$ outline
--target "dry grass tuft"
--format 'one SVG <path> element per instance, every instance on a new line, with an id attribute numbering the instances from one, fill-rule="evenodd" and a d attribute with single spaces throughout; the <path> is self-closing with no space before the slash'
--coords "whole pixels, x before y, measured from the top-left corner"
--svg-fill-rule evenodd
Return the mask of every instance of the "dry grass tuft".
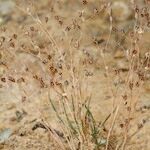
<path id="1" fill-rule="evenodd" d="M 2 86 L 10 87 L 8 86 L 14 84 L 19 86 L 23 94 L 20 96 L 23 103 L 44 91 L 48 93 L 48 105 L 53 112 L 56 127 L 53 126 L 41 112 L 41 122 L 36 124 L 32 129 L 33 131 L 38 128 L 42 128 L 49 132 L 50 136 L 50 141 L 55 149 L 70 150 L 127 150 L 135 135 L 139 133 L 144 127 L 150 118 L 148 116 L 145 120 L 145 115 L 137 110 L 137 106 L 143 93 L 143 84 L 149 80 L 148 75 L 150 71 L 150 56 L 149 49 L 145 48 L 142 42 L 145 32 L 149 31 L 149 16 L 148 1 L 143 1 L 142 7 L 135 1 L 129 2 L 132 14 L 126 17 L 129 21 L 127 20 L 131 26 L 127 28 L 128 24 L 123 24 L 115 15 L 115 9 L 111 2 L 99 2 L 85 0 L 76 2 L 76 10 L 77 12 L 73 12 L 69 9 L 65 15 L 65 8 L 75 2 L 66 0 L 67 1 L 50 1 L 40 7 L 35 1 L 24 1 L 23 4 L 28 6 L 21 8 L 21 2 L 16 3 L 16 8 L 28 18 L 23 25 L 19 26 L 18 34 L 10 29 L 3 26 L 0 30 L 1 34 L 0 41 L 0 63 L 3 67 L 4 72 L 7 70 L 1 77 Z M 92 110 L 105 100 L 98 99 L 94 105 L 93 102 L 97 96 L 93 95 L 95 89 L 91 85 L 92 78 L 96 73 L 100 75 L 101 71 L 104 75 L 105 89 L 97 89 L 102 92 L 106 90 L 108 94 L 109 104 L 108 106 L 103 105 L 102 108 L 110 111 L 103 114 L 106 116 L 102 117 L 94 112 L 100 110 Z M 138 123 L 138 119 L 139 113 L 143 122 Z M 50 13 L 45 15 L 48 4 Z M 96 85 L 104 79 L 97 79 Z M 11 62 L 20 65 L 16 68 Z M 101 32 L 95 28 L 101 26 Z M 31 84 L 38 88 L 32 89 Z M 142 48 L 147 50 L 143 53 Z M 124 3 L 120 4 L 123 5 L 128 8 Z M 103 19 L 98 20 L 99 16 Z"/>

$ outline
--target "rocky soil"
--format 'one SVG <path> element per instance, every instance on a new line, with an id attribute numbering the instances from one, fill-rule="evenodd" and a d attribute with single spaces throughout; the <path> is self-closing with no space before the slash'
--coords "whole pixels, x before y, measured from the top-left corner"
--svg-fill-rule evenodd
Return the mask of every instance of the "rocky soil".
<path id="1" fill-rule="evenodd" d="M 79 1 L 67 1 L 59 2 L 44 0 L 46 1 L 39 0 L 32 5 L 26 1 L 19 2 L 11 0 L 0 0 L 0 74 L 0 149 L 9 150 L 28 150 L 26 149 L 50 150 L 54 150 L 54 144 L 51 139 L 47 130 L 42 128 L 32 129 L 39 122 L 44 122 L 54 127 L 52 128 L 57 128 L 55 117 L 52 109 L 49 103 L 48 96 L 49 88 L 51 88 L 50 84 L 53 79 L 53 73 L 48 70 L 52 64 L 50 56 L 53 56 L 53 48 L 49 39 L 45 34 L 45 26 L 52 34 L 63 54 L 69 46 L 70 39 L 72 39 L 73 53 L 77 68 L 81 65 L 82 60 L 89 61 L 87 67 L 83 69 L 89 89 L 92 93 L 91 107 L 96 119 L 99 120 L 109 114 L 112 107 L 112 96 L 110 92 L 110 87 L 114 88 L 119 87 L 119 91 L 124 91 L 124 80 L 118 79 L 113 72 L 115 67 L 122 71 L 121 76 L 126 77 L 129 67 L 129 63 L 126 56 L 129 48 L 130 40 L 127 35 L 123 35 L 119 32 L 111 36 L 108 45 L 107 43 L 110 28 L 109 15 L 105 13 L 97 1 L 92 0 L 85 6 Z M 135 90 L 135 96 L 140 97 L 136 106 L 136 112 L 134 121 L 135 127 L 133 130 L 144 120 L 146 120 L 143 128 L 135 135 L 127 149 L 132 150 L 149 150 L 150 130 L 149 118 L 150 116 L 150 71 L 146 71 L 146 79 L 140 89 L 140 93 Z M 129 1 L 117 1 L 113 0 L 112 9 L 112 14 L 116 28 L 119 30 L 123 29 L 128 32 L 131 30 L 135 23 L 132 6 L 129 5 Z M 143 23 L 144 32 L 138 46 L 140 50 L 141 57 L 144 57 L 145 53 L 150 52 L 150 38 L 149 29 L 144 20 Z M 109 80 L 106 76 L 104 62 L 101 56 L 101 49 L 107 45 L 105 56 L 105 62 L 108 68 L 112 68 L 109 74 Z M 66 79 L 68 78 L 67 71 L 63 70 L 63 79 L 58 75 L 55 80 L 62 83 L 66 83 Z M 43 28 L 35 21 L 36 15 L 44 22 Z M 144 6 L 144 2 L 139 1 L 140 7 Z M 137 32 L 142 32 L 143 28 L 139 28 Z M 59 63 L 54 63 L 59 69 Z M 30 17 L 30 11 L 34 15 Z M 55 56 L 55 60 L 61 59 Z M 51 94 L 55 99 L 55 93 Z M 124 40 L 125 36 L 128 39 Z"/>

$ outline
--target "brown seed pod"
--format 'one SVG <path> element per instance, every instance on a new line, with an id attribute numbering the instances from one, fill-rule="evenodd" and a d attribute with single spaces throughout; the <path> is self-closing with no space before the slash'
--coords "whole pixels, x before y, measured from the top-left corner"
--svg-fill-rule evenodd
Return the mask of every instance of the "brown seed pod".
<path id="1" fill-rule="evenodd" d="M 82 2 L 84 6 L 85 5 L 88 3 L 87 0 L 83 0 Z"/>
<path id="2" fill-rule="evenodd" d="M 112 31 L 114 32 L 118 32 L 117 28 L 116 27 L 112 27 Z"/>
<path id="3" fill-rule="evenodd" d="M 58 21 L 60 25 L 63 25 L 63 21 L 61 20 Z"/>
<path id="4" fill-rule="evenodd" d="M 50 84 L 53 88 L 54 85 L 54 82 L 52 81 L 51 80 Z"/>
<path id="5" fill-rule="evenodd" d="M 67 26 L 65 30 L 68 31 L 72 30 L 71 29 L 71 27 Z"/>
<path id="6" fill-rule="evenodd" d="M 4 77 L 2 78 L 1 79 L 2 82 L 6 82 L 6 78 Z"/>
<path id="7" fill-rule="evenodd" d="M 127 100 L 128 96 L 127 98 L 127 95 L 123 95 L 122 98 L 125 100 Z"/>
<path id="8" fill-rule="evenodd" d="M 36 75 L 34 75 L 33 78 L 37 80 L 40 78 Z"/>
<path id="9" fill-rule="evenodd" d="M 50 66 L 50 70 L 53 75 L 57 73 L 58 72 L 57 69 L 52 66 Z"/>
<path id="10" fill-rule="evenodd" d="M 143 128 L 143 124 L 141 123 L 140 122 L 137 126 L 139 130 L 140 129 Z"/>
<path id="11" fill-rule="evenodd" d="M 139 87 L 140 86 L 139 82 L 136 82 L 136 87 Z"/>
<path id="12" fill-rule="evenodd" d="M 23 96 L 22 98 L 22 102 L 25 102 L 26 100 L 26 96 Z"/>
<path id="13" fill-rule="evenodd" d="M 22 77 L 18 79 L 17 82 L 18 83 L 26 82 L 24 81 L 26 80 Z"/>
<path id="14" fill-rule="evenodd" d="M 45 17 L 45 22 L 47 23 L 49 19 L 48 17 Z"/>
<path id="15" fill-rule="evenodd" d="M 144 17 L 144 15 L 145 14 L 141 13 L 141 17 Z"/>
<path id="16" fill-rule="evenodd" d="M 48 55 L 48 59 L 51 60 L 52 56 L 50 55 Z"/>
<path id="17" fill-rule="evenodd" d="M 133 83 L 131 82 L 129 82 L 129 87 L 131 91 L 133 88 Z"/>
<path id="18" fill-rule="evenodd" d="M 133 55 L 136 55 L 137 54 L 137 50 L 134 49 L 132 52 Z"/>
<path id="19" fill-rule="evenodd" d="M 137 13 L 139 13 L 139 8 L 137 6 L 135 9 L 136 14 Z"/>
<path id="20" fill-rule="evenodd" d="M 5 41 L 5 37 L 3 36 L 1 36 L 0 39 L 1 42 L 4 42 Z"/>
<path id="21" fill-rule="evenodd" d="M 10 47 L 15 48 L 15 44 L 16 43 L 12 42 L 10 43 Z"/>
<path id="22" fill-rule="evenodd" d="M 120 127 L 123 128 L 124 126 L 123 122 L 122 124 L 121 122 Z"/>
<path id="23" fill-rule="evenodd" d="M 17 39 L 17 34 L 13 34 L 13 38 L 16 39 Z"/>
<path id="24" fill-rule="evenodd" d="M 45 86 L 45 84 L 42 78 L 39 79 L 41 86 L 41 88 L 44 88 Z"/>
<path id="25" fill-rule="evenodd" d="M 32 31 L 34 31 L 35 30 L 33 26 L 31 26 L 30 29 Z"/>
<path id="26" fill-rule="evenodd" d="M 8 79 L 9 81 L 14 82 L 15 82 L 15 79 L 13 77 L 9 76 Z"/>

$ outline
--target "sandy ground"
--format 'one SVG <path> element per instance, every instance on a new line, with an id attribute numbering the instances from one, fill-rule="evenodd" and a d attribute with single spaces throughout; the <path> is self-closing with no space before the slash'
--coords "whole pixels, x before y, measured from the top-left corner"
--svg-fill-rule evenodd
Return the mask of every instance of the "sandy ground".
<path id="1" fill-rule="evenodd" d="M 61 50 L 61 54 L 70 48 L 72 50 L 75 66 L 79 69 L 81 67 L 81 73 L 86 75 L 83 85 L 88 85 L 88 91 L 92 93 L 91 104 L 91 108 L 96 120 L 104 119 L 111 111 L 114 103 L 116 105 L 126 90 L 124 84 L 124 79 L 127 74 L 128 62 L 125 56 L 125 52 L 121 50 L 121 45 L 117 47 L 116 41 L 123 37 L 118 33 L 119 38 L 118 39 L 113 35 L 110 39 L 103 62 L 100 49 L 104 47 L 106 44 L 105 40 L 109 38 L 109 25 L 107 15 L 104 18 L 95 16 L 89 17 L 95 6 L 89 4 L 86 6 L 77 2 L 64 3 L 48 2 L 50 3 L 40 1 L 34 3 L 35 10 L 25 0 L 24 3 L 19 5 L 13 12 L 10 20 L 1 26 L 1 36 L 0 63 L 0 134 L 7 129 L 11 129 L 11 136 L 4 142 L 0 142 L 0 149 L 9 150 L 25 150 L 29 149 L 34 150 L 55 150 L 54 145 L 48 133 L 45 129 L 40 128 L 33 130 L 34 125 L 38 122 L 45 121 L 55 128 L 57 127 L 55 116 L 48 99 L 48 93 L 51 88 L 50 84 L 52 80 L 65 83 L 68 77 L 68 72 L 65 70 L 58 72 L 53 80 L 53 73 L 49 69 L 54 63 L 55 67 L 59 58 L 53 54 L 56 47 L 54 49 L 49 41 L 51 37 L 44 33 L 49 31 L 56 41 L 57 45 Z M 139 97 L 135 112 L 133 116 L 132 127 L 131 132 L 135 130 L 140 123 L 144 120 L 147 120 L 143 128 L 136 134 L 128 145 L 127 150 L 150 150 L 150 126 L 149 122 L 150 98 L 150 72 L 146 73 L 147 78 L 144 84 L 139 89 L 135 89 L 134 92 L 135 99 Z M 141 54 L 147 52 L 150 45 L 149 41 L 150 35 L 146 30 L 139 44 L 139 48 L 142 49 Z M 117 25 L 125 28 L 132 24 L 132 21 L 126 19 L 125 23 L 118 23 Z M 117 67 L 124 72 L 121 73 L 121 79 L 116 76 L 113 70 Z M 77 10 L 82 10 L 89 12 L 79 19 L 78 15 L 82 15 Z M 35 19 L 37 14 L 42 22 L 42 27 Z M 108 78 L 106 74 L 104 62 L 109 68 Z M 127 40 L 123 49 L 127 49 L 129 44 Z M 31 11 L 33 15 L 32 17 L 27 15 L 27 11 Z M 86 64 L 83 68 L 80 65 L 84 60 Z M 121 117 L 118 117 L 117 123 L 121 124 Z M 99 46 L 95 45 L 95 41 L 100 42 Z M 115 129 L 120 130 L 120 127 L 116 125 Z M 55 100 L 55 95 L 52 91 L 52 96 Z M 124 110 L 119 114 L 124 116 Z M 117 96 L 115 102 L 113 100 L 116 94 Z M 47 57 L 50 55 L 55 58 L 51 58 Z M 83 18 L 88 18 L 84 22 Z M 58 74 L 62 72 L 62 77 Z M 117 93 L 112 94 L 112 90 Z M 1 38 L 5 36 L 5 40 Z M 104 39 L 104 43 L 100 40 Z M 68 28 L 74 28 L 74 30 Z M 69 30 L 67 34 L 65 33 Z"/>

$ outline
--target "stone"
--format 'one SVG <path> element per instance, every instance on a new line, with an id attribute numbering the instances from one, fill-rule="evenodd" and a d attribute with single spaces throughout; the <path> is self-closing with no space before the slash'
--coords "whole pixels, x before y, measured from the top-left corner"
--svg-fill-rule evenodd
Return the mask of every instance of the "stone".
<path id="1" fill-rule="evenodd" d="M 117 50 L 114 55 L 114 57 L 115 59 L 124 58 L 125 55 L 123 51 L 121 50 Z"/>
<path id="2" fill-rule="evenodd" d="M 112 14 L 113 18 L 117 21 L 121 21 L 119 22 L 124 21 L 128 19 L 129 19 L 132 14 L 132 12 L 127 3 L 126 3 L 122 1 L 117 1 L 113 3 L 112 6 Z"/>
<path id="3" fill-rule="evenodd" d="M 15 6 L 15 3 L 14 2 L 9 0 L 4 0 L 6 1 L 0 1 L 0 25 L 4 24 L 5 23 L 11 19 L 11 15 Z"/>
<path id="4" fill-rule="evenodd" d="M 4 16 L 9 15 L 11 14 L 15 6 L 14 2 L 9 0 L 4 0 L 6 1 L 0 1 L 0 16 Z"/>
<path id="5" fill-rule="evenodd" d="M 145 112 L 149 110 L 150 110 L 150 102 L 148 98 L 142 97 L 141 101 L 136 105 L 136 110 L 139 111 Z M 149 97 L 149 95 L 146 96 Z"/>
<path id="6" fill-rule="evenodd" d="M 6 69 L 7 68 L 2 65 L 0 65 L 0 77 L 3 76 L 4 72 L 5 74 Z"/>
<path id="7" fill-rule="evenodd" d="M 123 71 L 124 72 L 129 70 L 128 63 L 126 61 L 122 60 L 118 60 L 117 65 L 117 67 L 118 69 Z"/>
<path id="8" fill-rule="evenodd" d="M 8 139 L 11 135 L 12 134 L 12 130 L 8 128 L 4 129 L 1 133 L 0 131 L 0 143 L 4 142 L 4 141 L 8 140 Z"/>
<path id="9" fill-rule="evenodd" d="M 150 81 L 148 79 L 146 82 L 145 80 L 144 87 L 147 92 L 150 92 Z"/>

